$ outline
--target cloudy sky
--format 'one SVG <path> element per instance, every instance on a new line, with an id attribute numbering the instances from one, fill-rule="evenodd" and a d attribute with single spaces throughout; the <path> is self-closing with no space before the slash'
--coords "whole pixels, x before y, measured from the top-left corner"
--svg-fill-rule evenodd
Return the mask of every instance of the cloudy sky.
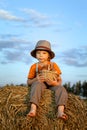
<path id="1" fill-rule="evenodd" d="M 44 1 L 38 0 L 11 0 L 13 1 L 5 0 L 0 0 L 0 85 L 11 84 L 11 83 L 16 84 L 26 83 L 28 73 L 30 65 L 37 61 L 36 59 L 30 56 L 30 51 L 33 50 L 37 41 L 43 39 L 50 41 L 52 46 L 52 50 L 55 52 L 56 56 L 52 61 L 57 63 L 60 67 L 62 71 L 62 73 L 63 83 L 68 82 L 74 83 L 80 80 L 82 81 L 87 80 L 87 0 L 42 0 Z"/>

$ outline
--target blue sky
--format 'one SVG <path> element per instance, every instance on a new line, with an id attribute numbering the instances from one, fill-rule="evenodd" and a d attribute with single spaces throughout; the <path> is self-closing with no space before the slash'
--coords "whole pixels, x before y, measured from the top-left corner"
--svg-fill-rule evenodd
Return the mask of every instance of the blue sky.
<path id="1" fill-rule="evenodd" d="M 56 56 L 52 61 L 57 63 L 62 71 L 62 75 L 63 83 L 68 82 L 74 83 L 80 80 L 82 81 L 87 80 L 87 0 L 42 0 L 44 1 L 39 0 L 35 1 L 35 0 L 30 1 L 28 0 L 23 1 L 21 0 L 11 0 L 13 1 L 5 0 L 0 0 L 0 85 L 11 84 L 11 83 L 16 84 L 26 83 L 27 79 L 28 72 L 31 65 L 32 64 L 37 61 L 37 60 L 29 55 L 30 51 L 34 49 L 35 45 L 38 40 L 46 40 L 50 41 L 52 46 L 52 50 L 55 52 Z"/>

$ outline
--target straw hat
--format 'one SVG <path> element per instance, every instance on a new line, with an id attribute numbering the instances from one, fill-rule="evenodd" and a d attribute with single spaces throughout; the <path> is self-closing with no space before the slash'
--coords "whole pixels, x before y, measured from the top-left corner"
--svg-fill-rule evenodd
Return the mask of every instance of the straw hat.
<path id="1" fill-rule="evenodd" d="M 51 45 L 49 41 L 43 40 L 39 40 L 36 45 L 34 50 L 31 51 L 31 55 L 35 58 L 36 58 L 36 51 L 39 50 L 43 50 L 49 52 L 51 59 L 54 58 L 55 54 L 51 49 Z"/>

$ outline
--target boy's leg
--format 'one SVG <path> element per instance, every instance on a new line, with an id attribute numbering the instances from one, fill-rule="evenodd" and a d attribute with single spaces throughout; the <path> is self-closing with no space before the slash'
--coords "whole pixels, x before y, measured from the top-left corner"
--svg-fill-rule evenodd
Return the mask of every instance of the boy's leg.
<path id="1" fill-rule="evenodd" d="M 39 104 L 41 97 L 43 93 L 46 88 L 46 85 L 44 83 L 37 81 L 33 83 L 31 87 L 30 96 L 31 109 L 29 113 L 28 112 L 28 116 L 30 116 L 34 117 L 36 114 L 36 109 Z"/>
<path id="2" fill-rule="evenodd" d="M 46 85 L 42 82 L 37 81 L 33 83 L 31 87 L 30 96 L 30 103 L 33 103 L 37 105 L 38 107 L 39 103 L 39 102 L 41 98 L 42 94 L 46 88 Z"/>
<path id="3" fill-rule="evenodd" d="M 58 117 L 60 117 L 64 119 L 66 118 L 66 115 L 64 113 L 64 109 L 66 105 L 68 97 L 68 95 L 66 89 L 62 86 L 56 86 L 54 87 L 50 87 L 51 90 L 55 91 L 55 100 L 56 104 L 58 107 Z"/>

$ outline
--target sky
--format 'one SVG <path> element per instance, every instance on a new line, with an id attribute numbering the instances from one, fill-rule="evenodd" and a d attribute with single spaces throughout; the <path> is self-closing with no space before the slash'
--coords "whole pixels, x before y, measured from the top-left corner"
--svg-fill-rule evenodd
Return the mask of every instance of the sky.
<path id="1" fill-rule="evenodd" d="M 51 47 L 52 51 L 54 51 L 56 56 L 55 57 L 52 61 L 57 63 L 60 68 L 62 72 L 62 79 L 63 83 L 69 82 L 74 83 L 78 82 L 79 81 L 83 82 L 83 81 L 87 80 L 87 0 L 42 0 L 44 1 L 38 0 L 10 0 L 12 1 L 6 0 L 0 0 L 0 86 L 2 86 L 8 84 L 14 84 L 18 85 L 23 83 L 26 84 L 27 80 L 27 76 L 31 65 L 36 62 L 38 61 L 30 55 L 30 52 L 34 49 L 37 42 L 37 41 L 42 40 L 47 40 L 51 43 Z"/>

